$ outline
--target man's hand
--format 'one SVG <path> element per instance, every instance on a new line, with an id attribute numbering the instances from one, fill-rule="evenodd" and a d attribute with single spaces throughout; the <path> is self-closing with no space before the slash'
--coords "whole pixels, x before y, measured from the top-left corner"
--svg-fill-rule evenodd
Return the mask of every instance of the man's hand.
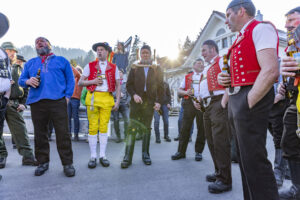
<path id="1" fill-rule="evenodd" d="M 154 110 L 159 111 L 161 106 L 159 103 L 155 103 L 154 108 L 153 106 Z"/>
<path id="2" fill-rule="evenodd" d="M 26 85 L 28 85 L 34 88 L 37 88 L 39 85 L 40 84 L 38 79 L 34 77 L 32 77 L 26 81 Z"/>
<path id="3" fill-rule="evenodd" d="M 25 110 L 25 106 L 23 104 L 19 104 L 18 108 L 17 106 L 17 111 L 20 112 L 24 111 Z"/>
<path id="4" fill-rule="evenodd" d="M 10 81 L 11 85 L 12 85 L 16 82 L 13 80 Z"/>
<path id="5" fill-rule="evenodd" d="M 102 78 L 98 78 L 98 77 L 94 79 L 93 78 L 92 82 L 94 85 L 98 85 L 98 86 L 103 84 L 103 82 Z"/>
<path id="6" fill-rule="evenodd" d="M 283 58 L 281 62 L 280 73 L 284 76 L 290 77 L 294 77 L 296 75 L 295 71 L 300 70 L 300 68 L 298 64 L 293 57 L 285 57 L 287 58 Z"/>
<path id="7" fill-rule="evenodd" d="M 69 98 L 65 97 L 67 105 L 69 104 L 69 100 L 71 100 Z"/>
<path id="8" fill-rule="evenodd" d="M 224 73 L 222 72 L 218 74 L 218 84 L 221 85 L 225 87 L 227 87 L 231 85 L 231 78 L 229 74 L 228 73 Z"/>
<path id="9" fill-rule="evenodd" d="M 185 91 L 185 95 L 190 96 L 194 95 L 193 94 L 192 90 L 191 89 L 187 89 L 189 90 Z"/>
<path id="10" fill-rule="evenodd" d="M 193 101 L 194 107 L 198 110 L 202 109 L 201 108 L 200 104 L 195 102 L 196 101 Z"/>
<path id="11" fill-rule="evenodd" d="M 142 99 L 139 95 L 135 94 L 134 94 L 133 98 L 134 98 L 135 103 L 141 103 L 142 104 L 143 103 Z"/>
<path id="12" fill-rule="evenodd" d="M 278 103 L 279 101 L 284 99 L 286 97 L 284 96 L 279 93 L 277 95 L 276 93 L 274 100 L 274 104 Z"/>
<path id="13" fill-rule="evenodd" d="M 283 83 L 282 81 L 278 86 L 277 91 L 280 95 L 285 96 L 286 92 L 286 89 L 284 84 Z"/>
<path id="14" fill-rule="evenodd" d="M 115 102 L 115 104 L 112 109 L 113 111 L 117 111 L 119 108 L 119 103 L 117 102 Z"/>
<path id="15" fill-rule="evenodd" d="M 171 109 L 171 105 L 169 104 L 167 104 L 167 108 L 170 110 Z"/>

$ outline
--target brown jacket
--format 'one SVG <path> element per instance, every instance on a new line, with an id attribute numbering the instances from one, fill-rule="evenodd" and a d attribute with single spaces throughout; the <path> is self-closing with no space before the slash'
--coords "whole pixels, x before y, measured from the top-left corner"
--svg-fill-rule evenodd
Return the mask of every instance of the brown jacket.
<path id="1" fill-rule="evenodd" d="M 72 65 L 72 69 L 75 81 L 75 85 L 72 97 L 70 98 L 75 98 L 79 100 L 80 100 L 81 96 L 82 87 L 78 85 L 78 82 L 81 76 L 81 75 Z"/>

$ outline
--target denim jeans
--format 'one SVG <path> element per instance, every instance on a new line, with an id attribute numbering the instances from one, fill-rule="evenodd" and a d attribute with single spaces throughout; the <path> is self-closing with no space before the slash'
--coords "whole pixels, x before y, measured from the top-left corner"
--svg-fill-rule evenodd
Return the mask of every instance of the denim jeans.
<path id="1" fill-rule="evenodd" d="M 178 120 L 178 136 L 180 136 L 180 132 L 182 127 L 183 111 L 183 106 L 181 106 L 181 107 Z M 190 132 L 190 136 L 192 136 L 194 128 L 194 121 Z"/>
<path id="2" fill-rule="evenodd" d="M 161 107 L 161 108 L 163 115 L 162 114 L 164 125 L 164 137 L 168 136 L 169 130 L 169 112 L 168 108 L 166 104 L 163 104 Z M 160 116 L 156 110 L 154 113 L 154 128 L 157 139 L 158 138 L 160 137 L 159 126 L 160 120 Z"/>
<path id="3" fill-rule="evenodd" d="M 112 113 L 114 122 L 114 126 L 115 132 L 117 137 L 120 138 L 120 134 L 119 121 L 119 114 L 121 114 L 124 121 L 124 138 L 126 138 L 127 133 L 128 129 L 129 113 L 129 106 L 125 104 L 120 104 L 118 111 L 113 111 Z"/>
<path id="4" fill-rule="evenodd" d="M 68 116 L 69 126 L 69 130 L 70 134 L 72 132 L 72 128 L 71 124 L 72 117 L 74 120 L 74 133 L 77 134 L 79 133 L 80 124 L 79 121 L 79 116 L 78 112 L 79 114 L 80 101 L 79 99 L 71 98 L 68 104 Z"/>

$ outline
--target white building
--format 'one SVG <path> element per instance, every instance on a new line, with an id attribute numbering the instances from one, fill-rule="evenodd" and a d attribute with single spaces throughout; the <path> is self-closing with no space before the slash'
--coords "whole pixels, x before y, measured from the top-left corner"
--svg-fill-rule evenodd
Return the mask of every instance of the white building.
<path id="1" fill-rule="evenodd" d="M 191 70 L 192 64 L 197 58 L 201 57 L 201 47 L 203 42 L 209 39 L 215 40 L 219 48 L 219 55 L 223 55 L 226 54 L 229 48 L 233 43 L 236 37 L 236 33 L 232 33 L 225 23 L 225 14 L 217 11 L 213 11 L 201 33 L 192 51 L 183 65 L 177 68 L 173 69 L 166 70 L 165 73 L 166 81 L 169 83 L 171 91 L 173 95 L 173 107 L 180 107 L 180 103 L 177 97 L 177 90 L 179 87 L 187 72 Z M 279 37 L 280 41 L 279 50 L 279 56 L 285 56 L 284 50 L 286 46 L 286 34 L 284 31 L 278 30 Z M 262 16 L 259 10 L 256 19 L 258 20 L 262 20 Z"/>

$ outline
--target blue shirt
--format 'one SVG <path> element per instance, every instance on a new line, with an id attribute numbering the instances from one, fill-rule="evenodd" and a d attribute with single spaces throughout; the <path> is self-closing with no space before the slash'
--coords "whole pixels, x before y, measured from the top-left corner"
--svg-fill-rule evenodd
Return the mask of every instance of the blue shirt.
<path id="1" fill-rule="evenodd" d="M 147 76 L 149 68 L 150 67 L 144 67 L 145 79 L 145 84 L 144 91 L 146 91 L 147 87 L 146 86 L 147 80 Z"/>
<path id="2" fill-rule="evenodd" d="M 19 85 L 25 88 L 29 87 L 25 82 L 32 77 L 35 77 L 39 69 L 41 69 L 40 77 L 41 81 L 39 87 L 37 88 L 30 87 L 29 93 L 27 99 L 26 104 L 31 104 L 39 101 L 43 99 L 47 99 L 56 100 L 60 99 L 64 97 L 70 98 L 73 93 L 75 81 L 70 63 L 63 57 L 52 55 L 42 64 L 40 57 L 36 57 L 31 59 L 25 64 L 24 69 L 20 77 L 19 81 Z"/>
<path id="3" fill-rule="evenodd" d="M 128 52 L 127 52 L 123 54 L 116 53 L 116 55 L 115 53 L 113 59 L 113 63 L 116 64 L 119 69 L 123 69 L 126 74 L 126 69 L 128 65 Z"/>

